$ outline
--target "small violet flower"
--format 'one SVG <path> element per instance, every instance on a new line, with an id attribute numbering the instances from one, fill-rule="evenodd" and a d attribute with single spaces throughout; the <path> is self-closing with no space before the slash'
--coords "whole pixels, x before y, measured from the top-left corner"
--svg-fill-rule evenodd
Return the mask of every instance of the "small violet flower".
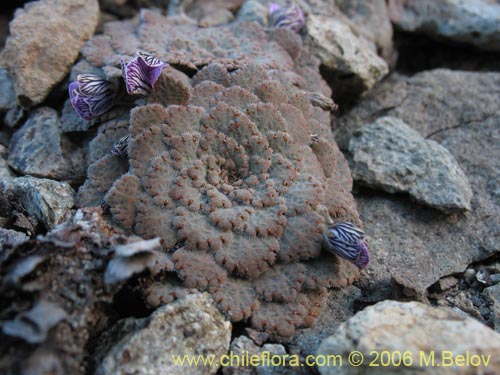
<path id="1" fill-rule="evenodd" d="M 298 33 L 305 25 L 305 18 L 304 13 L 300 7 L 296 3 L 292 3 L 291 7 L 281 7 L 276 3 L 271 3 L 269 9 L 269 26 L 274 28 L 279 27 L 283 27 L 288 28 Z"/>
<path id="2" fill-rule="evenodd" d="M 126 89 L 128 94 L 134 94 L 146 96 L 150 92 L 161 73 L 163 68 L 168 65 L 160 60 L 146 53 L 138 52 L 137 56 L 128 63 L 126 64 L 122 59 L 121 61 L 123 77 L 125 81 Z"/>
<path id="3" fill-rule="evenodd" d="M 115 95 L 114 88 L 112 83 L 98 76 L 91 74 L 81 74 L 77 76 L 77 80 L 69 84 L 69 93 L 71 104 L 80 117 L 86 120 L 90 120 L 101 115 L 109 110 L 114 105 L 113 100 Z"/>
<path id="4" fill-rule="evenodd" d="M 363 231 L 350 222 L 339 222 L 328 228 L 324 236 L 329 250 L 334 253 L 358 266 L 361 269 L 366 268 L 369 262 L 368 246 Z"/>

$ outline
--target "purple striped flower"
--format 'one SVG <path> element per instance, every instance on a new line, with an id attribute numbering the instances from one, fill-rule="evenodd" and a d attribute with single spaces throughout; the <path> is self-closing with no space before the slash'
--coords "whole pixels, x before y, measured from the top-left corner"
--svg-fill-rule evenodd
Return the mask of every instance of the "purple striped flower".
<path id="1" fill-rule="evenodd" d="M 127 93 L 147 96 L 153 87 L 160 75 L 163 68 L 169 64 L 167 64 L 149 54 L 138 52 L 137 56 L 128 63 L 126 64 L 123 60 L 121 61 L 123 77 L 124 77 Z"/>
<path id="2" fill-rule="evenodd" d="M 112 83 L 98 76 L 91 74 L 81 74 L 77 76 L 77 81 L 71 82 L 69 86 L 69 93 L 71 104 L 80 117 L 86 120 L 90 120 L 101 115 L 109 110 L 113 105 L 113 100 L 115 95 L 114 88 Z"/>
<path id="3" fill-rule="evenodd" d="M 288 28 L 298 33 L 305 25 L 305 17 L 304 13 L 300 7 L 295 3 L 288 7 L 282 7 L 275 3 L 271 3 L 269 9 L 269 27 L 283 27 Z"/>
<path id="4" fill-rule="evenodd" d="M 123 157 L 128 157 L 128 149 L 129 135 L 128 135 L 119 139 L 114 145 L 111 150 L 111 153 L 116 156 Z"/>
<path id="5" fill-rule="evenodd" d="M 363 231 L 350 222 L 339 222 L 328 228 L 324 236 L 329 251 L 353 263 L 361 269 L 366 268 L 370 260 L 368 250 L 368 246 Z"/>

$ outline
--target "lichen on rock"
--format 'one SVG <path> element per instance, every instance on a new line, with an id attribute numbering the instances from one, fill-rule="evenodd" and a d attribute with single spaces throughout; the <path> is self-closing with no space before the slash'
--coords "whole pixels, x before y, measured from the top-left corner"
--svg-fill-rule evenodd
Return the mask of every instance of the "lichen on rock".
<path id="1" fill-rule="evenodd" d="M 347 163 L 335 144 L 330 128 L 329 111 L 311 103 L 311 97 L 331 97 L 331 92 L 319 76 L 319 62 L 310 56 L 297 35 L 287 29 L 266 30 L 255 23 L 238 22 L 225 26 L 201 28 L 143 10 L 138 20 L 108 24 L 106 39 L 96 36 L 83 50 L 84 59 L 105 70 L 119 62 L 117 54 L 129 56 L 143 50 L 172 65 L 163 71 L 148 97 L 137 102 L 128 117 L 105 123 L 90 148 L 91 161 L 88 178 L 78 195 L 80 205 L 96 205 L 104 202 L 115 221 L 125 228 L 146 239 L 160 237 L 162 246 L 173 262 L 177 274 L 187 288 L 194 288 L 211 293 L 218 305 L 233 322 L 246 321 L 256 330 L 266 332 L 272 339 L 286 339 L 293 335 L 296 327 L 310 326 L 319 314 L 326 297 L 325 288 L 345 286 L 360 275 L 357 267 L 322 250 L 325 213 L 339 221 L 347 220 L 360 224 L 351 190 L 352 182 Z M 165 274 L 143 283 L 145 300 L 154 307 L 171 299 L 174 294 L 160 287 Z M 112 146 L 127 134 L 129 138 L 126 148 L 128 159 L 111 153 Z"/>

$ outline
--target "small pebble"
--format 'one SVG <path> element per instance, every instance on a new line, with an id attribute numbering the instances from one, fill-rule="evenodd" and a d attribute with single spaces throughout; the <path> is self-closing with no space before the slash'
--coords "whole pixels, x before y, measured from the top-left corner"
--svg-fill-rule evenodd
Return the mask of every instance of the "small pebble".
<path id="1" fill-rule="evenodd" d="M 475 275 L 476 273 L 474 269 L 470 268 L 464 272 L 464 278 L 467 282 L 468 284 L 472 284 L 473 280 L 474 282 Z"/>
<path id="2" fill-rule="evenodd" d="M 489 272 L 484 268 L 481 268 L 477 273 L 476 275 L 476 279 L 481 283 L 487 285 L 492 285 L 492 283 Z"/>

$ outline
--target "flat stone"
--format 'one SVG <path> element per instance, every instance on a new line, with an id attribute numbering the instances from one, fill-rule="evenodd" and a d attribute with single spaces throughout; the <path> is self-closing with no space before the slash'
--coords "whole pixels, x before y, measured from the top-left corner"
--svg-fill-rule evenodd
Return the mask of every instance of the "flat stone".
<path id="1" fill-rule="evenodd" d="M 7 69 L 14 79 L 14 85 L 19 103 L 25 108 L 29 108 L 42 102 L 54 86 L 64 78 L 77 58 L 84 42 L 92 36 L 97 25 L 99 16 L 99 5 L 97 0 L 42 0 L 34 2 L 30 2 L 15 12 L 14 19 L 10 24 L 10 35 L 7 40 L 5 48 L 0 56 L 0 62 Z"/>
<path id="2" fill-rule="evenodd" d="M 318 356 L 341 355 L 343 365 L 318 367 L 320 374 L 327 375 L 402 374 L 466 374 L 483 372 L 492 374 L 500 372 L 500 335 L 475 319 L 461 316 L 449 309 L 432 307 L 416 302 L 404 303 L 388 300 L 366 308 L 339 326 L 334 334 L 323 340 L 318 350 Z M 390 353 L 400 352 L 405 365 L 382 367 L 386 360 L 381 354 L 384 350 Z M 360 351 L 365 358 L 359 367 L 348 365 L 348 354 L 354 351 Z M 375 373 L 369 363 L 378 363 L 382 370 Z M 434 366 L 424 363 L 432 357 L 434 352 Z M 465 357 L 474 359 L 465 365 Z M 476 363 L 481 365 L 476 368 L 470 364 Z M 373 351 L 379 354 L 378 361 Z"/>
<path id="3" fill-rule="evenodd" d="M 120 321 L 102 337 L 98 353 L 104 353 L 97 368 L 96 375 L 118 375 L 133 374 L 138 375 L 199 374 L 215 374 L 219 366 L 182 366 L 174 364 L 172 357 L 195 357 L 199 355 L 219 357 L 228 352 L 231 334 L 231 325 L 217 309 L 212 299 L 207 293 L 188 295 L 174 302 L 159 308 L 149 317 L 141 319 L 128 318 Z"/>
<path id="4" fill-rule="evenodd" d="M 366 125 L 356 131 L 350 141 L 349 146 L 349 151 L 352 156 L 351 170 L 354 180 L 375 189 L 381 189 L 390 193 L 403 192 L 408 193 L 417 201 L 447 213 L 464 210 L 470 210 L 470 204 L 472 193 L 468 179 L 454 158 L 448 150 L 435 141 L 426 139 L 397 117 L 381 117 L 371 124 Z"/>
<path id="5" fill-rule="evenodd" d="M 350 25 L 339 18 L 334 18 L 311 14 L 307 18 L 308 43 L 311 47 L 311 53 L 319 58 L 331 84 L 336 90 L 338 96 L 359 94 L 370 89 L 389 72 L 388 64 L 373 50 L 373 46 L 366 39 L 356 35 Z"/>
<path id="6" fill-rule="evenodd" d="M 18 177 L 13 180 L 12 186 L 12 190 L 17 197 L 19 201 L 29 214 L 34 216 L 44 224 L 47 229 L 50 229 L 70 218 L 75 202 L 75 197 L 76 193 L 68 183 L 45 179 L 40 179 L 32 177 Z"/>
<path id="7" fill-rule="evenodd" d="M 352 134 L 364 124 L 372 123 L 380 117 L 391 116 L 399 118 L 427 139 L 433 139 L 448 149 L 460 165 L 469 181 L 473 192 L 470 212 L 445 216 L 436 210 L 409 201 L 408 197 L 361 189 L 355 195 L 364 229 L 369 241 L 371 260 L 370 266 L 362 272 L 358 286 L 375 300 L 386 299 L 393 291 L 393 280 L 423 296 L 427 293 L 427 288 L 444 276 L 465 272 L 470 264 L 491 257 L 500 250 L 500 201 L 496 192 L 497 187 L 493 182 L 500 172 L 498 162 L 492 155 L 500 155 L 500 97 L 498 93 L 500 73 L 475 73 L 440 69 L 421 73 L 409 77 L 394 75 L 378 85 L 369 93 L 349 112 L 335 121 L 333 126 L 337 141 L 346 150 Z"/>
<path id="8" fill-rule="evenodd" d="M 12 137 L 8 161 L 10 166 L 21 174 L 28 174 L 34 176 L 68 181 L 77 183 L 82 181 L 85 177 L 86 171 L 86 159 L 84 150 L 73 143 L 62 133 L 60 120 L 57 111 L 47 107 L 43 107 L 34 111 L 22 127 Z"/>
<path id="9" fill-rule="evenodd" d="M 442 0 L 438 1 L 430 0 L 390 0 L 390 17 L 397 27 L 405 31 L 422 33 L 434 38 L 467 43 L 482 49 L 496 51 L 500 51 L 500 29 L 498 25 L 500 17 L 500 2 L 493 0 Z"/>

